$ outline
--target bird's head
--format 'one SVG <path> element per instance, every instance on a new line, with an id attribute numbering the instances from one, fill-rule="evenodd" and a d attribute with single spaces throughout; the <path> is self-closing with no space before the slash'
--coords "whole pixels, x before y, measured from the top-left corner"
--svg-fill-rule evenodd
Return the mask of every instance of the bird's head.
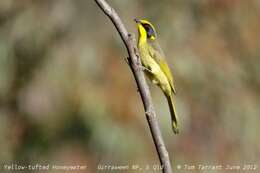
<path id="1" fill-rule="evenodd" d="M 148 21 L 143 19 L 142 20 L 136 19 L 134 19 L 137 24 L 139 35 L 139 37 L 146 40 L 146 39 L 155 40 L 157 36 L 154 26 Z"/>

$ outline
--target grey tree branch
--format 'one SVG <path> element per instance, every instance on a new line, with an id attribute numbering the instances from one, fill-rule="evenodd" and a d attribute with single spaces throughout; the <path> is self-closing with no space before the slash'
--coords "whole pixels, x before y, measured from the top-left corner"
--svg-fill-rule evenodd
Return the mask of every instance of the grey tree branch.
<path id="1" fill-rule="evenodd" d="M 161 133 L 154 109 L 151 96 L 148 85 L 147 85 L 144 74 L 140 67 L 141 63 L 139 56 L 138 50 L 136 46 L 135 40 L 131 34 L 129 34 L 117 13 L 105 0 L 94 0 L 97 4 L 108 17 L 109 17 L 119 33 L 121 38 L 126 46 L 129 56 L 128 61 L 129 61 L 129 65 L 132 71 L 138 87 L 144 107 L 146 116 L 152 136 L 162 168 L 163 173 L 172 173 L 171 165 L 168 153 L 165 146 Z"/>

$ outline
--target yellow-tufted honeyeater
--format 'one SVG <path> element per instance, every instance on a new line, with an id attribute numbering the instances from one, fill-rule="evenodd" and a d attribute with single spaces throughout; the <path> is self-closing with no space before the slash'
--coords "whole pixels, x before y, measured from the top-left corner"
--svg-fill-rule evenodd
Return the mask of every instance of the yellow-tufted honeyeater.
<path id="1" fill-rule="evenodd" d="M 138 47 L 140 54 L 142 65 L 145 69 L 145 72 L 148 77 L 152 82 L 160 87 L 167 99 L 171 115 L 172 123 L 172 128 L 175 134 L 179 133 L 178 124 L 178 119 L 175 108 L 173 97 L 176 93 L 174 86 L 173 79 L 173 77 L 167 63 L 165 59 L 165 57 L 158 43 L 157 42 L 157 35 L 154 27 L 149 21 L 145 20 L 141 20 L 135 19 L 135 21 L 137 24 L 138 31 L 139 35 L 138 43 Z"/>

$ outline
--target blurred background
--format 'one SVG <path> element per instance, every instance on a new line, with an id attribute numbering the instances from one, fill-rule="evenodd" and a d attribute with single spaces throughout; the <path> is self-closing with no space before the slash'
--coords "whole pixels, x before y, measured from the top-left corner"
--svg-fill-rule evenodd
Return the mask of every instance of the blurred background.
<path id="1" fill-rule="evenodd" d="M 127 56 L 126 49 L 113 25 L 92 0 L 43 0 L 0 0 L 0 156 L 1 172 L 5 171 L 3 164 L 32 164 L 87 165 L 87 172 L 115 172 L 107 170 L 97 170 L 98 165 L 133 165 L 150 166 L 150 171 L 140 170 L 138 172 L 160 172 L 152 169 L 154 164 L 159 164 L 158 159 L 144 114 L 141 100 L 132 73 L 124 60 Z M 159 1 L 137 0 L 128 1 L 116 0 L 109 0 L 110 4 L 116 9 L 129 31 L 137 34 L 133 18 L 144 18 L 150 20 L 157 29 L 159 40 L 175 78 L 177 92 L 176 105 L 180 120 L 180 135 L 172 134 L 168 105 L 161 91 L 150 83 L 151 91 L 161 129 L 175 171 L 177 165 L 221 165 L 255 164 L 260 167 L 260 140 L 259 136 L 260 106 L 260 2 L 256 0 L 247 1 L 243 0 L 167 0 Z M 196 170 L 190 171 L 181 169 L 177 172 L 232 172 L 227 170 L 214 171 Z M 138 171 L 130 169 L 116 172 L 136 172 Z M 42 172 L 27 170 L 23 172 Z M 58 172 L 56 169 L 48 172 Z M 235 172 L 250 172 L 239 170 Z M 73 172 L 86 172 L 78 170 Z M 259 168 L 253 172 L 259 172 Z"/>

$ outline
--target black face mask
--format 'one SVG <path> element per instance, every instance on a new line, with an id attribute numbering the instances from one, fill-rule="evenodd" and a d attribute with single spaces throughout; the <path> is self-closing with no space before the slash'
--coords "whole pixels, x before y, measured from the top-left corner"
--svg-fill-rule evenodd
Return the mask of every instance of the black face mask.
<path id="1" fill-rule="evenodd" d="M 153 36 L 155 37 L 155 33 L 153 29 L 150 25 L 146 24 L 143 24 L 143 26 L 145 29 L 147 33 L 147 37 L 150 38 Z"/>

